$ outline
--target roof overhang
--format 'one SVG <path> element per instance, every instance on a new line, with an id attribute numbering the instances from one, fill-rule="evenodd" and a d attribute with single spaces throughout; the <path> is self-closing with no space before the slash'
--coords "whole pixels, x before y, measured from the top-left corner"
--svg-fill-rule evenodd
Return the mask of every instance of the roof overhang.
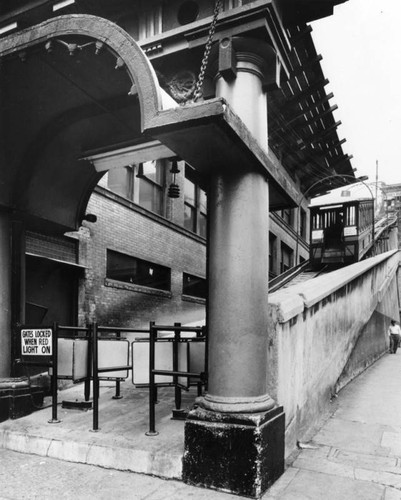
<path id="1" fill-rule="evenodd" d="M 272 151 L 265 151 L 240 119 L 223 99 L 216 98 L 208 101 L 192 104 L 161 112 L 148 123 L 145 130 L 147 134 L 159 140 L 201 173 L 209 175 L 216 171 L 238 172 L 252 169 L 260 172 L 269 179 L 270 193 L 269 205 L 273 211 L 287 206 L 296 206 L 299 195 L 299 191 L 295 183 L 282 167 Z"/>
<path id="2" fill-rule="evenodd" d="M 343 3 L 349 0 L 277 0 L 283 14 L 283 20 L 286 26 L 292 26 L 299 25 L 310 22 L 332 15 L 335 6 Z"/>

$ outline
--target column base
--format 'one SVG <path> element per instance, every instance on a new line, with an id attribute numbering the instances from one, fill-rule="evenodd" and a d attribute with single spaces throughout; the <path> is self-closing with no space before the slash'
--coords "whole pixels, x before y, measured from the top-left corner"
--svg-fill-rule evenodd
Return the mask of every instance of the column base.
<path id="1" fill-rule="evenodd" d="M 223 491 L 254 498 L 259 498 L 263 493 L 284 471 L 284 451 L 285 417 L 282 407 L 276 407 L 266 412 L 247 414 L 233 414 L 212 412 L 201 408 L 196 408 L 190 412 L 185 424 L 185 449 L 183 461 L 183 481 L 189 484 Z"/>
<path id="2" fill-rule="evenodd" d="M 40 408 L 43 404 L 44 390 L 40 387 L 34 386 L 30 386 L 27 381 L 21 378 L 14 378 L 0 379 L 0 422 L 10 419 L 15 419 L 27 415 Z"/>

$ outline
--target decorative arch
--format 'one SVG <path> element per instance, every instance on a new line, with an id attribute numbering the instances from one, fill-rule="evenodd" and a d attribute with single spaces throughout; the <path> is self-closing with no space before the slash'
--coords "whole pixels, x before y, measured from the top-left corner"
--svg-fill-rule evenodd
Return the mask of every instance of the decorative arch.
<path id="1" fill-rule="evenodd" d="M 0 47 L 0 57 L 19 53 L 35 45 L 46 42 L 61 36 L 71 35 L 86 36 L 104 44 L 117 57 L 119 66 L 124 66 L 132 82 L 135 86 L 139 98 L 141 114 L 141 127 L 143 131 L 150 122 L 163 107 L 161 92 L 154 70 L 146 56 L 135 40 L 125 31 L 114 23 L 106 19 L 90 15 L 77 14 L 61 16 L 48 20 L 38 25 L 16 33 L 2 40 Z"/>

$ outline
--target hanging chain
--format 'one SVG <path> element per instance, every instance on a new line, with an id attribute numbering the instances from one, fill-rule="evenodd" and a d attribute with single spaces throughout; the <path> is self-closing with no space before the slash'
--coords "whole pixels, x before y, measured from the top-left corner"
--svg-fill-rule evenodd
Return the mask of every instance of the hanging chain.
<path id="1" fill-rule="evenodd" d="M 211 49 L 215 32 L 217 22 L 220 10 L 222 6 L 222 0 L 216 0 L 212 22 L 211 22 L 208 35 L 208 39 L 206 44 L 199 75 L 197 81 L 194 92 L 193 101 L 194 103 L 201 97 L 202 93 L 201 89 L 203 85 L 206 70 Z"/>

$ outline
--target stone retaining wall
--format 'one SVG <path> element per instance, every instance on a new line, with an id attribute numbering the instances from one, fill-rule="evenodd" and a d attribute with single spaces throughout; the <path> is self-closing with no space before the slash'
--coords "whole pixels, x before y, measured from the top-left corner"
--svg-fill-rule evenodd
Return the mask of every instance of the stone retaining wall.
<path id="1" fill-rule="evenodd" d="M 297 441 L 303 441 L 330 404 L 330 399 L 347 383 L 388 350 L 387 329 L 391 318 L 399 320 L 399 305 L 397 279 L 397 272 L 399 264 L 399 252 L 395 250 L 377 256 L 272 294 L 269 298 L 269 326 L 268 379 L 270 395 L 284 408 L 286 415 L 286 449 L 287 455 L 293 451 Z"/>

